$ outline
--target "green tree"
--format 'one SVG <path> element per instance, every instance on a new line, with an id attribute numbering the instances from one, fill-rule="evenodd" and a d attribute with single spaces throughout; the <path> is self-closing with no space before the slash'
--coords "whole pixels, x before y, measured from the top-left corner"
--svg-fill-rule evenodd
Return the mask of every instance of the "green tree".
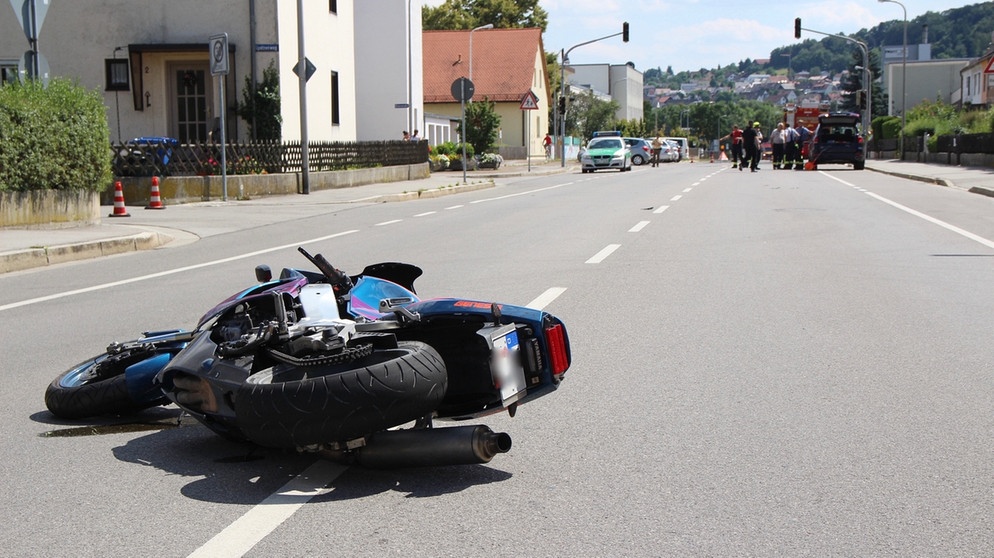
<path id="1" fill-rule="evenodd" d="M 501 121 L 496 111 L 496 104 L 485 97 L 482 101 L 471 102 L 466 105 L 465 117 L 467 130 L 464 135 L 461 123 L 457 126 L 457 130 L 461 137 L 466 138 L 466 142 L 473 147 L 475 153 L 480 154 L 492 151 L 497 142 Z"/>
<path id="2" fill-rule="evenodd" d="M 616 129 L 614 115 L 620 107 L 616 101 L 606 101 L 596 98 L 590 91 L 575 95 L 573 101 L 568 108 L 566 122 L 568 135 L 576 135 L 586 138 L 591 138 L 594 131 Z"/>
<path id="3" fill-rule="evenodd" d="M 442 4 L 434 8 L 427 6 L 422 6 L 422 26 L 424 30 L 449 30 L 470 29 L 483 25 L 492 24 L 497 28 L 540 28 L 544 31 L 547 25 L 548 13 L 538 5 L 538 0 L 446 0 Z"/>
<path id="4" fill-rule="evenodd" d="M 263 72 L 263 80 L 256 85 L 255 93 L 253 97 L 251 76 L 245 76 L 245 85 L 242 93 L 243 99 L 236 108 L 236 114 L 248 123 L 250 138 L 261 140 L 281 140 L 282 126 L 280 88 L 279 90 L 279 72 L 273 60 Z"/>
<path id="5" fill-rule="evenodd" d="M 863 98 L 864 80 L 864 72 L 856 66 L 862 67 L 863 61 L 862 51 L 858 48 L 854 48 L 847 76 L 842 79 L 841 86 L 844 91 L 842 100 L 839 107 L 841 110 L 861 113 L 865 110 L 866 104 Z M 885 115 L 887 111 L 887 100 L 880 85 L 882 74 L 879 56 L 877 50 L 870 50 L 868 54 L 871 77 L 871 121 L 874 117 Z M 856 92 L 861 92 L 858 98 Z"/>

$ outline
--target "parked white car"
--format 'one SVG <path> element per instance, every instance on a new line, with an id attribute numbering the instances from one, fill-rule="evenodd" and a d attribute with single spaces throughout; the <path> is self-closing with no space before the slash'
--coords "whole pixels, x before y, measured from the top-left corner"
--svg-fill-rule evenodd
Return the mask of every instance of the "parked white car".
<path id="1" fill-rule="evenodd" d="M 689 144 L 687 138 L 677 137 L 666 137 L 665 140 L 672 141 L 678 144 L 679 148 L 679 155 L 676 161 L 680 161 L 684 158 L 689 158 Z"/>

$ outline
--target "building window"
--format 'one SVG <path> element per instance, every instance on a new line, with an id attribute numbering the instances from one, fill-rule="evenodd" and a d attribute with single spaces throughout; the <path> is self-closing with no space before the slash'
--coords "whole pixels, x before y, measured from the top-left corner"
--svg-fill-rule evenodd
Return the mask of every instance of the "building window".
<path id="1" fill-rule="evenodd" d="M 124 59 L 105 59 L 105 65 L 106 91 L 128 91 L 130 88 L 128 70 L 129 72 L 128 60 Z"/>
<path id="2" fill-rule="evenodd" d="M 340 125 L 340 108 L 339 85 L 339 78 L 338 73 L 333 71 L 331 74 L 331 121 L 332 125 Z"/>
<path id="3" fill-rule="evenodd" d="M 0 86 L 17 83 L 18 79 L 18 73 L 17 62 L 0 61 Z"/>
<path id="4" fill-rule="evenodd" d="M 329 0 L 329 12 L 335 14 L 337 14 L 337 0 Z"/>

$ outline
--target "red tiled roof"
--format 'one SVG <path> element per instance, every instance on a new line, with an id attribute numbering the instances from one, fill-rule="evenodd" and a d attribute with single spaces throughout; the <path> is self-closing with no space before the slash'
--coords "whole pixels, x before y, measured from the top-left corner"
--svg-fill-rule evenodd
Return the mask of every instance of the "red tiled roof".
<path id="1" fill-rule="evenodd" d="M 545 57 L 540 28 L 486 29 L 473 32 L 473 68 L 474 100 L 481 100 L 485 97 L 496 102 L 519 102 L 529 90 L 534 90 L 533 81 L 536 56 Z M 451 93 L 451 85 L 457 78 L 469 76 L 469 30 L 452 31 L 423 31 L 423 57 L 424 103 L 456 102 Z"/>

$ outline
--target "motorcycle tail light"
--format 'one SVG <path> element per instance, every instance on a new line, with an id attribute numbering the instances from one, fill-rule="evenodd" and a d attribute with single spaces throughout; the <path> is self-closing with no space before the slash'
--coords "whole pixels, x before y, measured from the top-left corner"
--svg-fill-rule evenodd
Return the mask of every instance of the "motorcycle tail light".
<path id="1" fill-rule="evenodd" d="M 550 361 L 553 375 L 557 376 L 562 374 L 569 368 L 569 361 L 564 328 L 561 324 L 556 324 L 545 328 L 546 339 L 548 344 Z"/>

